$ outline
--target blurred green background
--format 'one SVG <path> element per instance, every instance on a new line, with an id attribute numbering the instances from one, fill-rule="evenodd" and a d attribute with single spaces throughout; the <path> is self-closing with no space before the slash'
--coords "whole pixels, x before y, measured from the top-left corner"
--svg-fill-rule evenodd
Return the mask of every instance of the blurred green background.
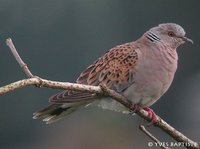
<path id="1" fill-rule="evenodd" d="M 199 31 L 200 25 L 200 0 L 148 0 L 50 0 L 0 0 L 0 86 L 22 79 L 26 77 L 18 65 L 5 43 L 6 38 L 11 37 L 17 48 L 20 54 L 34 74 L 46 79 L 73 82 L 78 77 L 79 73 L 107 50 L 116 45 L 135 40 L 141 36 L 148 29 L 160 23 L 173 22 L 180 24 L 187 31 L 187 36 L 194 40 L 194 44 L 185 44 L 178 49 L 179 57 L 179 67 L 172 85 L 168 92 L 155 104 L 152 107 L 161 117 L 190 138 L 200 142 L 200 98 L 200 54 L 199 43 L 200 35 Z M 57 92 L 58 90 L 43 88 L 28 87 L 0 96 L 0 149 L 146 149 L 150 140 L 138 128 L 138 124 L 146 124 L 145 121 L 137 116 L 134 117 L 101 109 L 93 106 L 82 109 L 72 114 L 65 119 L 51 125 L 47 125 L 41 121 L 32 119 L 32 113 L 48 104 L 48 97 Z M 162 141 L 174 141 L 158 128 L 151 127 L 150 131 Z"/>

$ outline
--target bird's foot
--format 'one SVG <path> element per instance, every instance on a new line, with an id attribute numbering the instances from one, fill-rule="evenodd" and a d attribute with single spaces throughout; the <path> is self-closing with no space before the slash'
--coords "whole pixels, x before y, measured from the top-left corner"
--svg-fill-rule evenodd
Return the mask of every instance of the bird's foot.
<path id="1" fill-rule="evenodd" d="M 156 114 L 151 108 L 148 107 L 144 107 L 146 108 L 142 108 L 147 112 L 148 112 L 148 116 L 151 118 L 151 122 L 147 125 L 149 127 L 158 122 L 158 118 Z"/>
<path id="2" fill-rule="evenodd" d="M 138 112 L 141 108 L 139 104 L 132 104 L 131 109 L 131 113 L 133 113 Z"/>
<path id="3" fill-rule="evenodd" d="M 148 111 L 148 114 L 149 118 L 150 116 L 151 122 L 147 124 L 147 127 L 149 127 L 153 125 L 154 123 L 158 122 L 158 118 L 156 114 L 151 108 L 147 107 L 143 108 L 143 111 L 144 109 L 147 113 Z M 131 107 L 131 113 L 133 114 L 137 112 L 141 109 L 141 106 L 138 104 L 133 104 Z"/>

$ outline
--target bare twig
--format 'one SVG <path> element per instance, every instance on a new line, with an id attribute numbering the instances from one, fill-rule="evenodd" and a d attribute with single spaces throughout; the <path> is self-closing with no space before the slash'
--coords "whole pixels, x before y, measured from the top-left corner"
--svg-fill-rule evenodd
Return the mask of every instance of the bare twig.
<path id="1" fill-rule="evenodd" d="M 150 138 L 155 142 L 163 149 L 170 149 L 170 148 L 165 146 L 154 136 L 152 135 L 154 134 L 152 134 L 147 130 L 146 129 L 143 125 L 139 125 L 139 129 L 143 132 L 148 136 L 150 137 L 148 138 Z"/>
<path id="2" fill-rule="evenodd" d="M 7 39 L 7 44 L 10 48 L 12 52 L 19 64 L 27 75 L 28 77 L 32 77 L 30 79 L 26 79 L 15 82 L 2 87 L 0 87 L 0 95 L 7 93 L 16 89 L 24 87 L 30 85 L 34 85 L 57 89 L 63 89 L 76 90 L 86 92 L 96 93 L 99 95 L 105 96 L 109 96 L 111 97 L 122 104 L 129 109 L 131 109 L 132 103 L 123 96 L 112 90 L 111 90 L 104 85 L 99 86 L 101 87 L 96 86 L 92 86 L 79 84 L 64 82 L 60 82 L 47 80 L 37 77 L 33 77 L 33 76 L 30 70 L 29 70 L 27 66 L 22 60 L 16 50 L 11 40 L 12 39 Z M 180 142 L 185 142 L 183 143 L 188 144 L 190 145 L 185 147 L 189 148 L 199 149 L 200 145 L 196 142 L 193 141 L 171 126 L 169 124 L 159 117 L 158 118 L 158 122 L 153 125 L 158 127 L 164 131 L 177 141 Z M 148 121 L 152 121 L 151 120 L 146 111 L 142 109 L 141 109 L 136 113 L 140 116 Z"/>
<path id="3" fill-rule="evenodd" d="M 11 39 L 12 38 L 8 38 L 6 41 L 7 47 L 8 45 L 12 53 L 22 69 L 23 69 L 24 73 L 30 78 L 34 76 L 33 75 L 28 68 L 27 64 L 23 62 L 23 61 L 19 55 Z"/>

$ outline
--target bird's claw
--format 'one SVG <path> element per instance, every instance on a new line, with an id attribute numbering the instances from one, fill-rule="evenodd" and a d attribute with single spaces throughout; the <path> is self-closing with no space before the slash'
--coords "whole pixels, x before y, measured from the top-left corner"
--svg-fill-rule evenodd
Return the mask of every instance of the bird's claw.
<path id="1" fill-rule="evenodd" d="M 158 122 L 158 117 L 154 111 L 150 108 L 148 107 L 144 107 L 146 108 L 142 108 L 147 112 L 148 112 L 148 116 L 151 118 L 151 122 L 150 123 L 149 122 L 147 126 L 149 127 Z"/>

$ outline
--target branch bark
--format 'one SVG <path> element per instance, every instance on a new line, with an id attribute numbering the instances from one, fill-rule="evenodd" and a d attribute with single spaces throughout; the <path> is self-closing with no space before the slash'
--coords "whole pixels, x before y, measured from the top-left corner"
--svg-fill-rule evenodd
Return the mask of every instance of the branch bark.
<path id="1" fill-rule="evenodd" d="M 109 89 L 105 85 L 101 84 L 101 86 L 94 86 L 78 84 L 74 83 L 62 82 L 54 81 L 43 79 L 39 77 L 34 76 L 20 57 L 12 42 L 13 41 L 9 38 L 6 42 L 7 44 L 10 48 L 13 54 L 27 76 L 31 78 L 27 79 L 24 79 L 7 85 L 2 87 L 0 87 L 0 95 L 2 95 L 20 88 L 32 85 L 34 85 L 38 87 L 45 87 L 55 89 L 71 90 L 75 90 L 79 91 L 86 92 L 96 93 L 103 96 L 109 96 L 113 98 L 115 100 L 119 102 L 129 109 L 131 110 L 132 109 L 132 105 L 130 101 L 128 100 L 123 96 L 114 91 Z M 153 124 L 155 125 L 154 126 L 158 127 L 169 135 L 175 140 L 179 142 L 182 142 L 187 145 L 186 148 L 193 149 L 198 149 L 200 148 L 200 144 L 190 139 L 174 128 L 158 116 L 158 122 Z M 150 122 L 152 120 L 151 119 L 146 111 L 142 109 L 141 109 L 137 112 L 136 112 L 139 116 Z"/>

